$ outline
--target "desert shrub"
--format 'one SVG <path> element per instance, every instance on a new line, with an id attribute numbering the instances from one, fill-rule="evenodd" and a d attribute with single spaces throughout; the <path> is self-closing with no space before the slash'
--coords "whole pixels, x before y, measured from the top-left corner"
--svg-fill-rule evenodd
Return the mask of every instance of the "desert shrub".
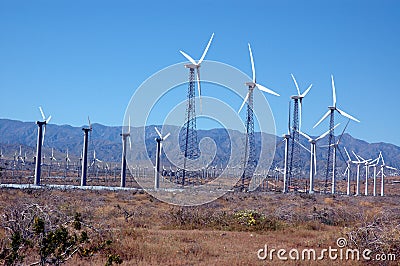
<path id="1" fill-rule="evenodd" d="M 65 215 L 48 206 L 43 206 L 35 204 L 20 206 L 12 206 L 7 209 L 2 217 L 1 226 L 6 231 L 6 237 L 2 242 L 0 254 L 0 263 L 7 265 L 19 265 L 24 263 L 26 257 L 37 258 L 40 260 L 30 265 L 59 265 L 73 257 L 76 253 L 83 257 L 90 257 L 97 253 L 104 252 L 111 255 L 108 260 L 109 265 L 122 262 L 118 255 L 109 248 L 112 242 L 111 240 L 107 240 L 107 233 L 98 230 L 83 221 L 81 214 L 75 213 L 73 217 Z"/>
<path id="2" fill-rule="evenodd" d="M 172 208 L 168 214 L 166 215 L 164 220 L 166 229 L 208 229 L 234 231 L 263 231 L 278 230 L 282 228 L 284 224 L 273 217 L 268 217 L 254 210 L 244 210 L 225 212 L 227 211 L 215 211 L 200 207 L 194 207 L 190 208 Z"/>
<path id="3" fill-rule="evenodd" d="M 347 209 L 343 208 L 339 208 L 325 207 L 319 210 L 318 209 L 314 207 L 313 212 L 313 220 L 321 222 L 323 224 L 333 226 L 348 226 L 352 225 L 355 221 L 358 221 L 360 217 L 360 213 L 352 211 L 352 212 Z"/>
<path id="4" fill-rule="evenodd" d="M 237 227 L 236 225 L 235 229 L 241 231 L 275 231 L 283 228 L 284 224 L 276 219 L 275 217 L 269 217 L 255 210 L 243 210 L 234 212 L 233 217 L 234 215 L 235 221 L 241 226 Z"/>
<path id="5" fill-rule="evenodd" d="M 352 228 L 347 234 L 349 240 L 349 244 L 351 247 L 355 247 L 359 249 L 365 249 L 367 248 L 373 251 L 373 254 L 390 254 L 395 254 L 396 258 L 400 258 L 400 215 L 388 211 L 384 211 L 369 221 L 366 221 Z"/>

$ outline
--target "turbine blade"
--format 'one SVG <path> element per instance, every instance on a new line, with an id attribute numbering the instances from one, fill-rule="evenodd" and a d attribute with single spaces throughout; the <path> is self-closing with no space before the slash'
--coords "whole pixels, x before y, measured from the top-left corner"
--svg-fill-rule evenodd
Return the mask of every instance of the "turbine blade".
<path id="1" fill-rule="evenodd" d="M 354 151 L 352 151 L 352 152 L 355 157 L 357 161 L 357 162 L 361 162 L 360 159 Z"/>
<path id="2" fill-rule="evenodd" d="M 294 141 L 297 143 L 304 149 L 310 153 L 312 152 L 298 141 L 296 140 Z"/>
<path id="3" fill-rule="evenodd" d="M 328 117 L 331 111 L 329 109 L 324 115 L 313 127 L 314 128 L 318 126 L 322 121 Z"/>
<path id="4" fill-rule="evenodd" d="M 243 102 L 238 111 L 239 114 L 242 109 L 245 103 L 247 102 L 249 95 L 250 92 L 249 91 L 246 95 L 246 97 L 245 97 Z"/>
<path id="5" fill-rule="evenodd" d="M 332 74 L 331 77 L 332 86 L 333 98 L 333 106 L 336 107 L 336 93 L 335 89 L 334 78 Z"/>
<path id="6" fill-rule="evenodd" d="M 344 111 L 337 108 L 336 110 L 340 113 L 338 114 L 340 114 L 354 121 L 359 122 L 360 122 L 360 121 L 349 114 L 345 112 Z"/>
<path id="7" fill-rule="evenodd" d="M 200 109 L 200 113 L 202 113 L 202 107 L 201 92 L 200 77 L 200 71 L 198 67 L 197 69 L 197 77 L 198 91 L 199 95 Z"/>
<path id="8" fill-rule="evenodd" d="M 132 149 L 132 145 L 130 135 L 128 138 L 130 150 Z"/>
<path id="9" fill-rule="evenodd" d="M 304 93 L 300 95 L 303 99 L 308 93 L 312 87 L 314 85 L 311 84 Z"/>
<path id="10" fill-rule="evenodd" d="M 169 133 L 165 136 L 164 136 L 163 140 L 166 140 L 170 135 L 170 133 Z"/>
<path id="11" fill-rule="evenodd" d="M 295 84 L 298 94 L 298 96 L 302 95 L 300 94 L 300 90 L 298 86 L 298 84 L 293 74 L 291 74 L 291 76 Z"/>
<path id="12" fill-rule="evenodd" d="M 310 137 L 310 136 L 305 133 L 301 131 L 298 131 L 299 133 L 310 141 L 314 140 Z"/>
<path id="13" fill-rule="evenodd" d="M 44 144 L 45 134 L 46 130 L 46 126 L 45 124 L 43 130 L 42 143 L 42 147 Z"/>
<path id="14" fill-rule="evenodd" d="M 346 148 L 345 146 L 344 148 L 345 152 L 349 160 L 350 162 L 351 160 L 350 156 Z"/>
<path id="15" fill-rule="evenodd" d="M 390 166 L 384 166 L 388 169 L 392 170 L 396 170 L 398 169 Z"/>
<path id="16" fill-rule="evenodd" d="M 331 130 L 333 130 L 341 124 L 339 123 L 336 125 L 331 129 L 327 131 L 317 138 L 316 141 L 317 141 L 323 138 L 331 132 Z"/>
<path id="17" fill-rule="evenodd" d="M 343 135 L 344 134 L 347 127 L 350 121 L 350 118 L 347 123 L 340 136 L 336 144 L 338 145 L 340 142 Z"/>
<path id="18" fill-rule="evenodd" d="M 154 127 L 157 133 L 162 140 L 162 136 L 160 132 L 157 128 L 158 127 Z"/>
<path id="19" fill-rule="evenodd" d="M 276 96 L 280 96 L 279 94 L 267 88 L 266 87 L 259 84 L 256 84 L 256 85 L 258 88 L 259 89 L 265 92 L 272 94 Z"/>
<path id="20" fill-rule="evenodd" d="M 45 120 L 46 122 L 47 125 L 50 121 L 52 117 L 51 115 Z"/>
<path id="21" fill-rule="evenodd" d="M 256 80 L 256 76 L 255 71 L 254 61 L 251 48 L 250 43 L 248 43 L 248 47 L 250 55 L 251 62 L 252 72 L 252 80 L 255 84 Z"/>
<path id="22" fill-rule="evenodd" d="M 46 119 L 44 113 L 42 109 L 42 107 L 39 107 L 40 112 L 43 120 L 45 121 Z"/>
<path id="23" fill-rule="evenodd" d="M 91 120 L 90 122 L 90 117 L 88 116 L 89 129 L 92 129 Z"/>
<path id="24" fill-rule="evenodd" d="M 200 65 L 205 57 L 206 54 L 209 48 L 214 36 L 214 33 L 212 33 L 212 35 L 203 53 L 201 58 L 200 59 L 198 63 L 198 65 Z"/>
<path id="25" fill-rule="evenodd" d="M 339 147 L 337 145 L 337 149 L 339 152 L 339 154 L 343 161 L 345 162 L 346 161 Z"/>
<path id="26" fill-rule="evenodd" d="M 181 54 L 192 63 L 192 64 L 197 65 L 197 64 L 194 59 L 189 56 L 189 55 L 182 51 L 180 51 Z"/>

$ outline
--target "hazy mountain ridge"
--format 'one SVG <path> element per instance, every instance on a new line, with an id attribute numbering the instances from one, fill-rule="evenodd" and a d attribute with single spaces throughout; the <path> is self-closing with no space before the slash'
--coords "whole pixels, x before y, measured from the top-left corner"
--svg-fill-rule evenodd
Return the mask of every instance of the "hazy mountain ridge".
<path id="1" fill-rule="evenodd" d="M 35 150 L 37 139 L 37 125 L 33 122 L 24 122 L 7 119 L 0 119 L 0 146 L 4 155 L 10 158 L 17 152 L 19 154 L 19 147 L 21 144 L 23 156 L 26 151 L 28 158 L 32 158 Z M 80 127 L 73 127 L 69 125 L 60 125 L 48 124 L 46 130 L 46 134 L 44 146 L 44 153 L 49 157 L 53 147 L 55 156 L 59 160 L 64 160 L 67 148 L 69 151 L 70 157 L 75 159 L 79 158 L 82 149 L 83 139 L 83 133 Z M 92 125 L 93 129 L 89 145 L 89 152 L 91 157 L 95 148 L 96 151 L 96 157 L 104 161 L 117 162 L 121 160 L 121 154 L 122 144 L 120 135 L 122 128 L 115 126 L 106 126 L 96 123 Z M 398 168 L 400 160 L 400 147 L 389 143 L 369 143 L 365 141 L 354 138 L 346 132 L 341 139 L 341 152 L 344 157 L 347 157 L 343 150 L 344 145 L 350 153 L 351 149 L 365 158 L 376 158 L 381 150 L 387 164 Z M 216 165 L 225 164 L 229 157 L 231 147 L 245 149 L 241 147 L 244 136 L 244 134 L 230 129 L 229 133 L 233 138 L 231 142 L 226 136 L 227 132 L 225 129 L 212 129 L 210 130 L 198 130 L 198 139 L 200 140 L 206 137 L 213 139 L 217 147 L 217 157 L 214 162 Z M 153 126 L 147 126 L 145 130 L 145 140 L 148 156 L 154 158 L 156 144 L 154 140 L 156 133 Z M 257 132 L 255 135 L 256 141 L 256 154 L 260 152 L 261 135 L 263 140 L 268 142 L 275 141 L 278 143 L 282 141 L 282 137 Z M 277 165 L 282 165 L 284 153 L 284 145 L 279 145 L 276 150 L 274 161 Z M 301 163 L 307 166 L 309 162 L 309 154 L 303 149 L 301 149 Z M 131 133 L 134 140 L 142 140 L 144 136 L 139 136 L 139 128 L 133 128 Z M 319 160 L 326 158 L 326 152 L 321 148 L 317 148 L 317 155 Z M 309 148 L 309 142 L 304 138 L 300 136 L 300 141 L 305 147 Z M 318 143 L 319 146 L 327 143 L 327 137 Z M 338 153 L 338 165 L 345 165 L 341 162 L 341 157 Z M 167 126 L 167 129 L 178 130 L 176 126 Z M 239 162 L 239 157 L 244 155 L 240 154 L 233 159 Z M 179 152 L 179 147 L 176 147 L 176 152 Z M 138 156 L 145 156 L 144 153 Z M 212 148 L 207 146 L 206 149 Z"/>

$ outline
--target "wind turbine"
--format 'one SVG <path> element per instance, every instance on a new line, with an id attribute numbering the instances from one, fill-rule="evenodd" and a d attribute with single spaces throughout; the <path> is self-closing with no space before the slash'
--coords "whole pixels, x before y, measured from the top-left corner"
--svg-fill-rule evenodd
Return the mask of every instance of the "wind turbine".
<path id="1" fill-rule="evenodd" d="M 160 161 L 162 146 L 162 141 L 166 140 L 169 137 L 170 133 L 169 133 L 163 137 L 159 130 L 155 127 L 155 129 L 159 137 L 155 139 L 157 143 L 156 163 L 155 172 L 155 181 L 154 188 L 155 190 L 159 189 L 159 183 L 160 167 Z"/>
<path id="2" fill-rule="evenodd" d="M 65 160 L 66 164 L 65 173 L 65 177 L 67 177 L 67 172 L 69 168 L 69 165 L 70 161 L 68 148 L 67 147 Z"/>
<path id="3" fill-rule="evenodd" d="M 351 161 L 357 165 L 356 185 L 356 192 L 355 196 L 361 195 L 360 194 L 360 168 L 361 164 L 364 164 L 368 161 L 366 160 L 365 160 L 361 157 L 357 155 L 353 150 L 352 152 L 355 157 L 357 161 Z"/>
<path id="4" fill-rule="evenodd" d="M 310 137 L 310 136 L 303 132 L 299 131 L 300 134 L 306 138 L 307 138 L 310 143 L 310 172 L 309 189 L 309 193 L 314 193 L 314 179 L 317 172 L 317 164 L 316 147 L 316 143 L 330 133 L 331 130 L 328 130 L 328 131 L 324 133 L 315 139 Z M 339 127 L 340 123 L 333 127 L 334 130 L 338 125 Z"/>
<path id="5" fill-rule="evenodd" d="M 121 174 L 121 181 L 120 185 L 121 187 L 125 187 L 126 183 L 126 141 L 128 137 L 130 150 L 132 149 L 132 147 L 130 135 L 130 127 L 131 129 L 130 122 L 130 117 L 129 115 L 128 122 L 128 131 L 124 133 L 123 131 L 120 135 L 122 138 L 122 148 L 123 146 L 122 153 Z"/>
<path id="6" fill-rule="evenodd" d="M 344 160 L 345 160 L 338 147 L 341 140 L 350 121 L 350 119 L 349 119 L 340 136 L 337 142 L 329 145 L 329 147 L 333 147 L 333 151 L 332 170 L 331 191 L 332 195 L 336 193 L 336 162 L 337 152 L 338 150 L 343 159 Z M 325 184 L 325 189 L 327 186 L 327 181 Z M 335 128 L 331 129 L 334 130 L 334 129 Z"/>
<path id="7" fill-rule="evenodd" d="M 329 106 L 327 111 L 324 115 L 314 126 L 314 128 L 317 126 L 324 120 L 329 116 L 330 116 L 330 128 L 331 130 L 334 126 L 334 115 L 336 110 L 340 115 L 357 122 L 361 122 L 360 121 L 349 114 L 338 108 L 336 104 L 336 92 L 334 80 L 333 75 L 331 75 L 331 82 L 332 88 L 333 102 L 332 106 Z M 328 180 L 330 164 L 331 164 L 331 146 L 334 142 L 334 130 L 332 130 L 329 135 L 328 153 L 327 162 L 326 176 L 325 183 L 327 184 Z M 333 162 L 332 170 L 333 174 L 333 180 L 334 178 L 334 166 L 335 162 Z M 334 146 L 333 153 L 335 153 L 336 148 Z"/>
<path id="8" fill-rule="evenodd" d="M 285 143 L 284 159 L 283 178 L 283 193 L 287 193 L 288 191 L 288 181 L 287 177 L 288 169 L 289 143 L 290 137 L 291 139 L 290 128 L 290 101 L 289 103 L 288 122 L 288 130 L 287 134 L 283 134 L 282 137 L 285 139 L 281 140 Z M 278 147 L 282 142 L 277 145 L 277 147 Z"/>
<path id="9" fill-rule="evenodd" d="M 297 90 L 297 93 L 299 94 L 291 96 L 291 99 L 293 99 L 295 103 L 295 110 L 296 110 L 296 104 L 298 107 L 298 112 L 296 115 L 296 111 L 295 111 L 293 116 L 298 117 L 298 130 L 301 131 L 302 113 L 302 103 L 303 99 L 308 93 L 312 87 L 314 85 L 310 84 L 310 86 L 302 93 L 300 93 L 300 90 L 297 82 L 293 74 L 291 74 L 291 76 L 293 80 Z"/>
<path id="10" fill-rule="evenodd" d="M 347 182 L 346 195 L 350 196 L 351 184 L 350 176 L 351 174 L 351 165 L 352 161 L 348 152 L 345 146 L 344 149 L 348 159 L 346 162 L 346 167 L 345 171 L 343 175 L 345 176 L 347 173 Z"/>
<path id="11" fill-rule="evenodd" d="M 88 118 L 89 126 L 88 128 L 83 127 L 82 129 L 84 133 L 83 153 L 82 162 L 82 167 L 81 182 L 81 186 L 86 186 L 87 180 L 87 161 L 88 143 L 88 133 L 92 131 L 92 127 L 89 116 Z"/>
<path id="12" fill-rule="evenodd" d="M 196 76 L 198 87 L 198 91 L 200 103 L 200 110 L 202 109 L 201 100 L 201 94 L 200 75 L 200 68 L 201 64 L 205 57 L 212 41 L 214 36 L 214 33 L 212 33 L 212 35 L 201 57 L 199 61 L 197 62 L 190 56 L 186 53 L 181 50 L 180 51 L 181 54 L 192 63 L 184 66 L 189 69 L 191 70 L 189 71 L 194 73 L 195 68 L 196 70 Z"/>
<path id="13" fill-rule="evenodd" d="M 382 154 L 380 151 L 380 157 L 382 161 L 380 172 L 381 174 L 381 196 L 384 196 L 384 187 L 385 189 L 384 180 L 384 176 L 385 176 L 384 172 L 384 168 L 390 169 L 393 170 L 397 170 L 396 168 L 386 165 Z"/>
<path id="14" fill-rule="evenodd" d="M 297 95 L 290 96 L 294 103 L 293 121 L 292 130 L 292 134 L 291 138 L 292 138 L 290 155 L 289 170 L 289 180 L 292 180 L 294 176 L 293 169 L 298 169 L 300 166 L 300 149 L 299 145 L 296 145 L 296 142 L 299 143 L 299 131 L 301 131 L 302 107 L 302 100 L 307 94 L 311 90 L 312 84 L 307 88 L 307 90 L 301 93 L 297 82 L 293 74 L 291 74 L 294 83 L 297 90 Z"/>
<path id="15" fill-rule="evenodd" d="M 198 89 L 200 104 L 200 111 L 202 107 L 201 98 L 200 73 L 200 66 L 206 55 L 211 43 L 214 36 L 214 33 L 213 33 L 199 61 L 197 62 L 185 52 L 181 51 L 179 52 L 192 63 L 184 66 L 189 69 L 189 79 L 188 94 L 186 114 L 186 121 L 184 125 L 183 135 L 181 139 L 183 140 L 179 147 L 184 151 L 184 156 L 182 182 L 182 187 L 185 184 L 186 166 L 187 159 L 195 159 L 198 155 L 198 148 L 197 137 L 196 124 L 195 101 L 195 80 L 194 76 L 196 70 Z"/>
<path id="16" fill-rule="evenodd" d="M 39 107 L 40 112 L 42 116 L 43 121 L 35 121 L 38 126 L 37 150 L 36 153 L 36 163 L 35 168 L 34 185 L 40 186 L 41 166 L 41 156 L 42 146 L 44 142 L 44 138 L 45 134 L 46 124 L 48 124 L 51 118 L 51 114 L 47 119 L 41 107 Z"/>
<path id="17" fill-rule="evenodd" d="M 377 158 L 375 163 L 370 166 L 373 167 L 373 196 L 376 196 L 377 184 L 377 178 L 376 180 L 377 174 L 377 166 L 379 163 L 381 155 L 381 153 L 380 153 Z"/>
<path id="18" fill-rule="evenodd" d="M 365 163 L 365 175 L 366 173 L 365 180 L 365 196 L 369 195 L 368 194 L 368 179 L 370 175 L 369 172 L 370 167 L 372 167 L 379 162 L 379 157 L 374 160 L 370 160 Z"/>
<path id="19" fill-rule="evenodd" d="M 92 158 L 90 166 L 92 170 L 93 174 L 96 177 L 94 178 L 98 178 L 98 174 L 100 167 L 100 166 L 96 164 L 97 162 L 100 163 L 104 162 L 100 160 L 96 157 L 96 152 L 94 148 L 93 151 L 93 158 Z"/>
<path id="20" fill-rule="evenodd" d="M 244 189 L 244 180 L 247 178 L 251 178 L 253 173 L 255 169 L 256 160 L 255 155 L 255 145 L 254 128 L 253 105 L 253 92 L 255 88 L 273 95 L 280 96 L 279 94 L 256 82 L 256 77 L 255 66 L 252 52 L 251 47 L 249 42 L 248 47 L 250 56 L 252 71 L 252 81 L 244 83 L 248 88 L 248 93 L 247 93 L 243 102 L 238 111 L 239 114 L 246 102 L 247 104 L 246 127 L 246 138 L 244 164 L 244 169 L 242 177 L 242 189 Z M 248 157 L 247 162 L 245 161 Z"/>
<path id="21" fill-rule="evenodd" d="M 55 157 L 54 156 L 54 148 L 52 148 L 51 157 L 48 159 L 50 159 L 50 163 L 49 168 L 48 175 L 50 178 L 51 172 L 51 170 L 53 161 L 57 161 Z"/>

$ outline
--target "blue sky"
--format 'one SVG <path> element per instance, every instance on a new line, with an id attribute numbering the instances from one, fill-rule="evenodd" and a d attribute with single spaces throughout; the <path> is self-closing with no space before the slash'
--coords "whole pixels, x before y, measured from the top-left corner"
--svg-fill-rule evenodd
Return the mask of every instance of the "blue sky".
<path id="1" fill-rule="evenodd" d="M 290 96 L 296 92 L 290 73 L 294 74 L 303 91 L 312 82 L 313 87 L 303 104 L 303 130 L 315 136 L 327 130 L 327 121 L 315 129 L 311 128 L 326 111 L 332 100 L 330 82 L 330 74 L 335 76 L 338 107 L 358 118 L 362 123 L 351 123 L 347 132 L 358 138 L 371 142 L 387 142 L 400 145 L 399 128 L 395 109 L 400 98 L 399 80 L 400 44 L 400 1 L 392 1 L 209 1 L 190 2 L 186 1 L 40 1 L 0 1 L 0 88 L 1 94 L 0 117 L 28 121 L 34 121 L 40 118 L 37 107 L 41 105 L 46 113 L 53 116 L 52 123 L 78 126 L 86 123 L 86 118 L 89 114 L 92 121 L 108 125 L 120 125 L 127 105 L 136 88 L 151 75 L 167 66 L 185 61 L 179 50 L 184 50 L 196 59 L 200 57 L 211 33 L 215 31 L 215 37 L 206 59 L 227 63 L 251 75 L 250 62 L 246 42 L 252 43 L 258 82 L 280 93 L 281 97 L 266 95 L 274 115 L 278 134 L 285 133 L 287 122 L 287 105 Z M 339 122 L 346 122 L 337 116 Z"/>

